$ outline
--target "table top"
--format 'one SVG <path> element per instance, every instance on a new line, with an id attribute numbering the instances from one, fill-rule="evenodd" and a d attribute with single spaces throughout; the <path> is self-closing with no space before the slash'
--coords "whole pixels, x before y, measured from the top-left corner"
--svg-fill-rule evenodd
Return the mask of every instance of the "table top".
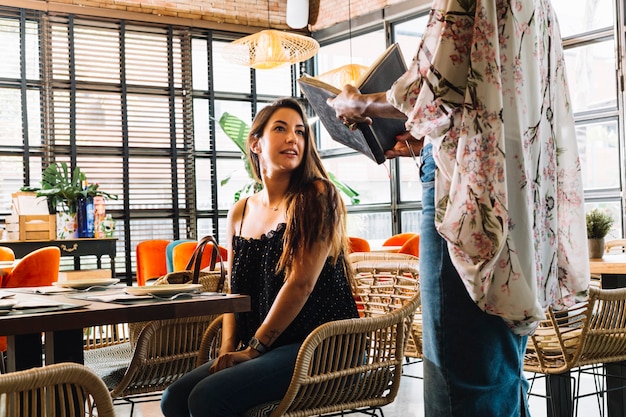
<path id="1" fill-rule="evenodd" d="M 41 331 L 47 332 L 77 329 L 96 325 L 167 319 L 233 312 L 244 312 L 250 310 L 250 297 L 236 294 L 205 297 L 181 298 L 169 301 L 147 300 L 131 304 L 124 304 L 72 298 L 76 293 L 66 293 L 50 295 L 41 295 L 23 292 L 27 289 L 3 289 L 3 295 L 12 290 L 16 293 L 10 299 L 19 302 L 28 302 L 46 301 L 66 305 L 74 305 L 75 308 L 44 312 L 33 312 L 28 309 L 13 311 L 9 314 L 0 316 L 0 335 L 11 335 L 28 334 Z"/>
<path id="2" fill-rule="evenodd" d="M 590 272 L 593 274 L 626 274 L 626 254 L 607 254 L 600 258 L 593 258 L 589 260 L 590 266 Z"/>

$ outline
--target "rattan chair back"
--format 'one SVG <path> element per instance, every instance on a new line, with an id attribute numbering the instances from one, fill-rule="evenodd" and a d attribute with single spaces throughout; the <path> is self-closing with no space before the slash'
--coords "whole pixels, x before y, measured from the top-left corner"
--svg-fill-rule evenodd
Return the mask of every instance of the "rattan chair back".
<path id="1" fill-rule="evenodd" d="M 614 240 L 609 240 L 605 242 L 605 252 L 608 253 L 626 253 L 626 239 L 612 239 Z"/>
<path id="2" fill-rule="evenodd" d="M 413 320 L 413 315 L 420 304 L 418 292 L 401 306 L 385 314 L 376 314 L 366 318 L 340 320 L 323 324 L 314 330 L 302 344 L 288 391 L 279 403 L 261 404 L 245 413 L 246 417 L 311 416 L 329 413 L 376 409 L 394 401 L 398 391 L 402 373 L 402 366 L 408 331 Z M 200 365 L 217 356 L 221 340 L 221 315 L 205 331 L 197 364 Z"/>
<path id="3" fill-rule="evenodd" d="M 355 272 L 357 302 L 363 315 L 367 317 L 387 313 L 401 306 L 409 299 L 419 292 L 419 258 L 409 254 L 369 252 L 371 253 L 354 253 L 349 255 L 349 259 Z M 421 303 L 414 313 L 414 318 L 406 340 L 407 344 L 405 354 L 408 358 L 422 358 L 422 336 Z"/>
<path id="4" fill-rule="evenodd" d="M 524 367 L 526 371 L 550 374 L 559 374 L 581 366 L 622 361 L 626 360 L 626 289 L 603 289 L 590 286 L 588 301 L 577 305 L 565 311 L 547 310 L 548 318 L 540 323 L 534 334 L 530 337 L 526 352 Z"/>
<path id="5" fill-rule="evenodd" d="M 88 416 L 109 417 L 115 417 L 112 401 L 108 391 L 102 380 L 85 366 L 74 363 L 61 363 L 37 368 L 0 375 L 0 392 L 4 409 L 3 415 L 10 416 L 82 417 Z"/>
<path id="6" fill-rule="evenodd" d="M 311 416 L 348 410 L 379 408 L 394 401 L 400 385 L 404 355 L 406 331 L 420 302 L 418 293 L 412 298 L 406 301 L 402 307 L 387 314 L 355 319 L 347 319 L 325 323 L 314 330 L 303 343 L 300 349 L 291 383 L 283 399 L 271 413 L 271 417 Z"/>

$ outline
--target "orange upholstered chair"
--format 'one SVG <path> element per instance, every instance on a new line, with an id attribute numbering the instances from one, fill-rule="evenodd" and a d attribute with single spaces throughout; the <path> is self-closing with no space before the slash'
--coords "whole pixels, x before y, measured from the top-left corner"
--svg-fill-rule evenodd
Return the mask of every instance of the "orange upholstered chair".
<path id="1" fill-rule="evenodd" d="M 33 251 L 16 263 L 11 272 L 4 277 L 2 281 L 2 287 L 28 287 L 49 286 L 58 279 L 60 264 L 60 248 L 49 246 Z M 4 352 L 7 350 L 6 337 L 2 336 L 0 339 L 0 352 Z"/>
<path id="2" fill-rule="evenodd" d="M 420 235 L 416 233 L 416 235 L 407 240 L 398 251 L 398 253 L 410 254 L 419 257 L 419 253 Z"/>
<path id="3" fill-rule="evenodd" d="M 386 240 L 385 241 L 382 246 L 401 246 L 408 240 L 416 235 L 416 233 L 406 232 L 402 233 L 400 233 L 390 237 Z"/>
<path id="4" fill-rule="evenodd" d="M 167 274 L 166 249 L 171 240 L 159 239 L 152 239 L 139 242 L 136 247 L 136 277 L 138 286 L 144 286 L 148 280 L 162 276 Z"/>
<path id="5" fill-rule="evenodd" d="M 0 246 L 0 261 L 13 261 L 15 260 L 15 256 L 14 252 L 11 248 L 2 246 Z"/>
<path id="6" fill-rule="evenodd" d="M 351 253 L 356 252 L 368 252 L 371 250 L 369 242 L 366 239 L 358 237 L 349 237 L 350 243 L 350 251 Z"/>
<path id="7" fill-rule="evenodd" d="M 188 242 L 183 242 L 173 247 L 172 252 L 173 270 L 178 271 L 185 270 L 198 242 L 196 241 L 190 241 Z M 212 244 L 208 243 L 204 250 L 200 268 L 205 268 L 209 266 L 212 252 Z M 223 261 L 226 261 L 228 253 L 226 248 L 218 245 L 219 250 Z"/>
<path id="8" fill-rule="evenodd" d="M 26 287 L 49 286 L 58 279 L 60 264 L 60 251 L 59 247 L 50 246 L 38 249 L 28 254 L 15 264 L 11 272 L 4 277 L 2 283 L 2 287 Z"/>

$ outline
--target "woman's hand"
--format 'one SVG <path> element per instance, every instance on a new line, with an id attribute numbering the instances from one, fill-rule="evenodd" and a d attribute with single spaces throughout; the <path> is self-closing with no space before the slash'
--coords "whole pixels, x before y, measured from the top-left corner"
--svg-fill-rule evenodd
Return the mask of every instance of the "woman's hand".
<path id="1" fill-rule="evenodd" d="M 398 157 L 411 157 L 414 155 L 418 156 L 423 146 L 423 141 L 415 138 L 408 131 L 396 136 L 397 141 L 393 148 L 385 153 L 386 158 L 391 159 Z M 412 155 L 409 145 L 414 153 Z"/>
<path id="2" fill-rule="evenodd" d="M 259 352 L 249 347 L 245 349 L 246 350 L 229 352 L 222 354 L 220 354 L 211 367 L 209 372 L 212 374 L 224 369 L 229 368 L 238 364 L 255 358 L 261 355 Z"/>

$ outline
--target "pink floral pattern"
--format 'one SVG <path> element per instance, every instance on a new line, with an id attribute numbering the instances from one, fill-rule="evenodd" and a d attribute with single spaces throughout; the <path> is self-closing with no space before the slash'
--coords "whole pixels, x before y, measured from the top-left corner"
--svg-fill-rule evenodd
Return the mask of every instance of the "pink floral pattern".
<path id="1" fill-rule="evenodd" d="M 434 0 L 429 21 L 413 64 L 387 94 L 388 100 L 408 116 L 407 128 L 417 137 L 432 143 L 437 169 L 435 183 L 437 230 L 447 240 L 451 257 L 472 299 L 483 311 L 503 317 L 517 334 L 529 334 L 548 306 L 561 307 L 570 305 L 587 294 L 589 271 L 580 164 L 564 65 L 564 59 L 557 21 L 549 0 Z"/>

